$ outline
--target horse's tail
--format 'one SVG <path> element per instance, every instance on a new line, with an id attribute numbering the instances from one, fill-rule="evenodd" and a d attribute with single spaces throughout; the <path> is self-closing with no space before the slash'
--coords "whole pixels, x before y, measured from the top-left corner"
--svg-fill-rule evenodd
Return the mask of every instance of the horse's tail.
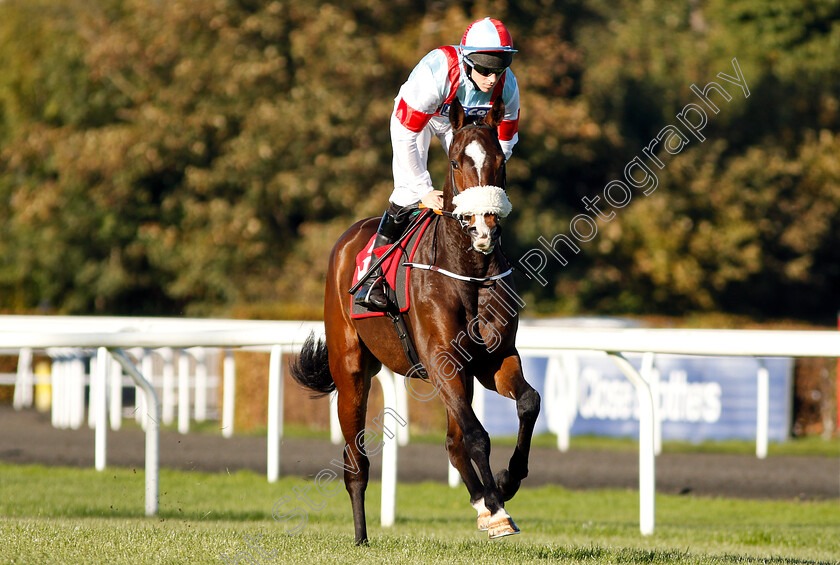
<path id="1" fill-rule="evenodd" d="M 323 339 L 315 340 L 314 331 L 305 340 L 298 358 L 290 366 L 291 375 L 297 383 L 304 387 L 314 391 L 313 398 L 317 398 L 331 393 L 336 387 L 329 368 L 327 344 Z"/>

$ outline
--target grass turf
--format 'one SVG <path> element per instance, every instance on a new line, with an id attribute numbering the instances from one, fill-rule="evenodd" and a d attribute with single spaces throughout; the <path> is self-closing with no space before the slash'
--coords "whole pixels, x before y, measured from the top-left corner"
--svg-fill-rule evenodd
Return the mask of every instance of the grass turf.
<path id="1" fill-rule="evenodd" d="M 256 473 L 214 474 L 161 470 L 160 515 L 154 518 L 143 517 L 143 472 L 130 469 L 109 469 L 101 473 L 90 469 L 0 465 L 0 563 L 234 563 L 412 563 L 563 563 L 694 564 L 749 563 L 797 564 L 836 563 L 840 552 L 840 507 L 837 502 L 759 501 L 657 495 L 657 532 L 645 538 L 638 533 L 638 492 L 606 490 L 573 492 L 559 487 L 524 488 L 506 506 L 524 533 L 493 542 L 475 529 L 475 513 L 467 504 L 466 490 L 433 483 L 401 484 L 398 488 L 397 523 L 391 528 L 379 527 L 379 483 L 371 483 L 368 492 L 368 523 L 371 540 L 367 547 L 353 546 L 350 504 L 343 487 L 329 498 L 316 494 L 312 480 L 289 476 L 272 485 Z M 285 496 L 290 499 L 282 508 L 286 514 L 296 507 L 306 512 L 282 524 L 272 519 L 272 506 Z M 309 485 L 308 495 L 317 511 L 294 497 Z M 248 547 L 254 541 L 263 553 Z M 285 533 L 301 526 L 297 535 Z"/>

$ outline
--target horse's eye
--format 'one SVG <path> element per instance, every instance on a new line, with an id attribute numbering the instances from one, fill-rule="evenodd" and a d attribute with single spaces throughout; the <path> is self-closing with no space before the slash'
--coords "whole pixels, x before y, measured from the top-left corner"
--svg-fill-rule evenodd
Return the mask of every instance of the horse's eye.
<path id="1" fill-rule="evenodd" d="M 455 170 L 459 169 L 459 166 L 457 162 L 458 161 L 452 160 L 450 162 L 453 169 Z"/>

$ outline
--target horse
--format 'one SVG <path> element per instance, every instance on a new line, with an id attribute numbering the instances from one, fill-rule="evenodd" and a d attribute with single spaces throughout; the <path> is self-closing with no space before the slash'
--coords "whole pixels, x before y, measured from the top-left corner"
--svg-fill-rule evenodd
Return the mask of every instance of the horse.
<path id="1" fill-rule="evenodd" d="M 419 241 L 414 260 L 434 267 L 428 270 L 412 269 L 409 282 L 410 307 L 405 322 L 427 376 L 445 406 L 447 419 L 446 450 L 469 492 L 470 503 L 477 512 L 477 529 L 487 531 L 491 539 L 520 532 L 503 505 L 511 499 L 528 473 L 528 460 L 532 435 L 540 404 L 540 396 L 525 380 L 515 342 L 519 307 L 525 305 L 513 290 L 511 270 L 498 244 L 501 231 L 500 218 L 510 211 L 510 203 L 505 193 L 505 160 L 496 131 L 504 115 L 504 105 L 499 96 L 484 117 L 468 118 L 456 97 L 448 110 L 453 133 L 449 151 L 449 172 L 443 188 L 443 206 Z M 415 376 L 418 368 L 409 362 L 388 317 L 351 319 L 351 285 L 356 257 L 376 231 L 377 218 L 368 218 L 353 225 L 339 238 L 330 255 L 325 292 L 324 315 L 325 337 L 315 341 L 311 334 L 290 371 L 297 383 L 321 396 L 336 390 L 340 425 L 346 443 L 344 480 L 352 505 L 356 545 L 368 542 L 364 503 L 370 468 L 363 437 L 370 383 L 383 364 L 396 374 Z M 507 468 L 494 475 L 489 464 L 490 438 L 472 409 L 474 376 L 485 388 L 515 400 L 519 422 L 517 442 Z M 461 278 L 444 276 L 443 271 Z"/>

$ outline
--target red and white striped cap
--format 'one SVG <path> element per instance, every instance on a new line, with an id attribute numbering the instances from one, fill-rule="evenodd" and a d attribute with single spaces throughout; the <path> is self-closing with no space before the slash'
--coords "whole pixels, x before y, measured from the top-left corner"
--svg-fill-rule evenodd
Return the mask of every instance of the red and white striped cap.
<path id="1" fill-rule="evenodd" d="M 504 24 L 498 20 L 487 17 L 481 20 L 476 21 L 469 25 L 466 30 L 462 39 L 460 46 L 466 53 L 502 51 L 513 53 L 518 51 L 514 49 L 511 36 Z"/>

